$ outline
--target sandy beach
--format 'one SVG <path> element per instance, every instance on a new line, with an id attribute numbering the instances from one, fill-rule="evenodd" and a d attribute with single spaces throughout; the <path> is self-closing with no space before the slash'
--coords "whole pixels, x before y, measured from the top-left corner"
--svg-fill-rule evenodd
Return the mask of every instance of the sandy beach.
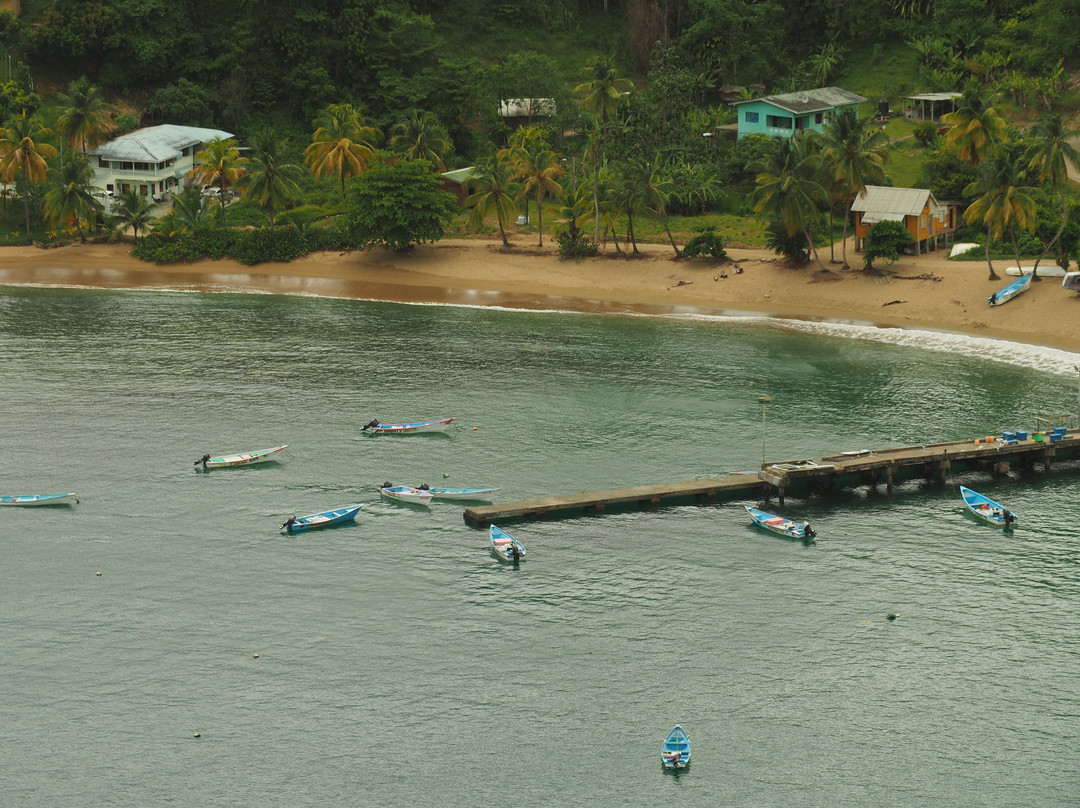
<path id="1" fill-rule="evenodd" d="M 609 246 L 601 256 L 579 262 L 560 260 L 553 248 L 537 249 L 532 240 L 518 239 L 508 251 L 497 241 L 447 240 L 400 255 L 381 251 L 315 254 L 290 263 L 247 266 L 228 260 L 158 266 L 132 258 L 126 245 L 75 244 L 58 248 L 0 247 L 0 283 L 107 288 L 155 288 L 252 291 L 318 295 L 413 303 L 441 303 L 597 312 L 657 314 L 684 311 L 763 314 L 786 318 L 856 322 L 881 326 L 942 330 L 1039 345 L 1080 352 L 1080 296 L 1061 287 L 1060 279 L 1048 278 L 1002 307 L 989 307 L 987 297 L 1010 280 L 1003 274 L 1008 262 L 994 263 L 1001 281 L 989 281 L 985 261 L 948 261 L 946 250 L 898 259 L 892 277 L 874 277 L 830 263 L 828 248 L 821 253 L 827 272 L 812 263 L 796 270 L 764 250 L 728 249 L 730 261 L 716 266 L 702 261 L 675 260 L 669 246 L 646 245 L 640 258 L 621 257 Z M 848 259 L 853 266 L 861 265 L 849 242 Z"/>

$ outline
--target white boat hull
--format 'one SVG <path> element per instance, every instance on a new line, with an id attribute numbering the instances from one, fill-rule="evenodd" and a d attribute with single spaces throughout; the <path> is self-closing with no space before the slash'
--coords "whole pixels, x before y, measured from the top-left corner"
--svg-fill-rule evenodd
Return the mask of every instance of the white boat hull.
<path id="1" fill-rule="evenodd" d="M 271 449 L 225 455 L 208 459 L 203 465 L 206 469 L 217 468 L 227 468 L 247 466 L 280 460 L 280 454 L 288 445 L 271 448 Z"/>
<path id="2" fill-rule="evenodd" d="M 1038 277 L 1063 277 L 1066 273 L 1062 267 L 1055 265 L 1039 265 L 1037 269 Z M 1006 268 L 1005 273 L 1010 276 L 1019 276 L 1022 274 L 1029 274 L 1033 271 L 1033 267 L 1018 267 L 1012 266 Z"/>
<path id="3" fill-rule="evenodd" d="M 402 490 L 398 486 L 393 489 L 383 488 L 380 491 L 381 495 L 394 500 L 410 504 L 429 506 L 431 501 L 434 497 L 428 492 L 413 488 Z"/>

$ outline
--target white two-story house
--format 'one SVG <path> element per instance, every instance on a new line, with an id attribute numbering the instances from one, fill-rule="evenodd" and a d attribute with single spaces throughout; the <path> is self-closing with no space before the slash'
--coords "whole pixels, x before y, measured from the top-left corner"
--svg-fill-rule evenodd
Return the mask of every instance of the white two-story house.
<path id="1" fill-rule="evenodd" d="M 195 165 L 194 156 L 203 149 L 205 143 L 216 138 L 227 139 L 233 137 L 230 133 L 214 129 L 166 124 L 142 129 L 120 136 L 88 152 L 91 166 L 95 172 L 93 184 L 109 195 L 118 195 L 132 190 L 160 201 L 169 193 L 177 193 L 189 184 L 188 175 Z"/>

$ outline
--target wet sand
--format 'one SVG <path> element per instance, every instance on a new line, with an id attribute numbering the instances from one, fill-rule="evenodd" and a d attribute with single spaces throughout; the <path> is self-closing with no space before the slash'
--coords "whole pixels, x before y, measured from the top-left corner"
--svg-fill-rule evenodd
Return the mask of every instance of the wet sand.
<path id="1" fill-rule="evenodd" d="M 498 241 L 448 240 L 400 254 L 380 251 L 314 254 L 290 263 L 248 266 L 229 260 L 155 266 L 129 256 L 129 246 L 77 244 L 58 248 L 0 247 L 0 283 L 83 287 L 255 291 L 416 303 L 436 303 L 592 312 L 661 314 L 674 312 L 753 313 L 786 318 L 867 323 L 882 326 L 940 330 L 1041 345 L 1080 352 L 1080 296 L 1061 287 L 1060 278 L 1047 278 L 1004 306 L 990 307 L 986 298 L 1013 278 L 1005 276 L 1006 261 L 994 264 L 1002 280 L 989 282 L 986 261 L 949 261 L 945 250 L 919 256 L 904 256 L 891 267 L 892 277 L 873 277 L 829 263 L 829 250 L 822 251 L 826 272 L 814 264 L 792 269 L 766 250 L 728 249 L 730 261 L 716 266 L 702 261 L 676 260 L 669 246 L 646 245 L 638 258 L 619 256 L 610 248 L 601 256 L 579 262 L 559 260 L 554 249 L 518 241 L 507 251 Z M 848 260 L 854 267 L 860 263 L 849 242 Z"/>

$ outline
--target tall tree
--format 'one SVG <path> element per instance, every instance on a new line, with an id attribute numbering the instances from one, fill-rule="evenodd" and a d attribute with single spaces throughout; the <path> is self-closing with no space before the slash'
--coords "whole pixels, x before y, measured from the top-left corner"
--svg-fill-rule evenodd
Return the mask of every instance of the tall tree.
<path id="1" fill-rule="evenodd" d="M 153 205 L 148 196 L 139 193 L 135 190 L 129 190 L 118 197 L 113 206 L 112 217 L 118 231 L 122 233 L 126 229 L 132 229 L 137 243 L 140 230 L 145 231 L 153 220 Z"/>
<path id="2" fill-rule="evenodd" d="M 757 187 L 751 196 L 756 215 L 780 220 L 788 237 L 802 231 L 818 264 L 823 268 L 813 240 L 813 226 L 820 213 L 820 207 L 828 202 L 828 193 L 819 181 L 821 160 L 812 143 L 813 135 L 782 139 L 778 153 L 757 163 Z"/>
<path id="3" fill-rule="evenodd" d="M 630 91 L 633 86 L 630 80 L 618 77 L 616 69 L 608 58 L 597 56 L 588 70 L 590 80 L 577 86 L 574 93 L 581 95 L 583 107 L 590 116 L 593 123 L 593 134 L 597 141 L 592 151 L 593 161 L 593 190 L 595 223 L 594 228 L 594 243 L 599 243 L 599 225 L 600 221 L 599 200 L 599 172 L 604 163 L 604 153 L 607 128 L 610 117 L 614 114 L 623 93 Z"/>
<path id="4" fill-rule="evenodd" d="M 466 206 L 473 208 L 470 220 L 474 227 L 480 225 L 491 212 L 495 213 L 504 247 L 510 247 L 505 230 L 505 224 L 511 220 L 517 211 L 515 200 L 519 193 L 519 187 L 516 181 L 517 172 L 507 158 L 499 153 L 494 153 L 479 164 L 470 184 L 475 190 L 466 200 Z"/>
<path id="5" fill-rule="evenodd" d="M 985 168 L 987 160 L 995 155 L 1000 145 L 1008 142 L 1007 124 L 994 107 L 990 96 L 984 93 L 982 87 L 973 79 L 966 84 L 954 111 L 943 116 L 942 121 L 950 126 L 945 136 L 947 146 L 956 148 L 959 159 L 972 165 L 980 172 L 985 192 L 990 194 L 991 186 Z M 985 256 L 988 264 L 990 281 L 1000 279 L 993 268 L 990 256 L 990 244 L 992 240 L 988 229 L 985 247 Z"/>
<path id="6" fill-rule="evenodd" d="M 412 110 L 391 129 L 389 145 L 393 151 L 404 153 L 407 158 L 413 160 L 429 160 L 439 172 L 446 171 L 444 157 L 448 155 L 452 148 L 449 136 L 437 117 L 431 112 Z"/>
<path id="7" fill-rule="evenodd" d="M 92 183 L 93 173 L 85 159 L 79 156 L 50 171 L 50 186 L 43 197 L 43 210 L 46 220 L 55 226 L 62 225 L 69 229 L 75 230 L 82 242 L 86 240 L 83 223 L 92 228 L 104 213 L 103 206 L 92 193 Z"/>
<path id="8" fill-rule="evenodd" d="M 206 143 L 204 149 L 195 154 L 195 166 L 189 174 L 197 184 L 218 187 L 222 226 L 226 226 L 225 204 L 228 190 L 237 185 L 246 172 L 246 160 L 241 158 L 235 139 L 215 137 Z"/>
<path id="9" fill-rule="evenodd" d="M 562 188 L 557 179 L 564 174 L 565 170 L 553 151 L 542 141 L 524 141 L 526 142 L 510 149 L 510 157 L 517 169 L 516 177 L 522 180 L 521 196 L 525 198 L 533 197 L 537 205 L 539 242 L 538 246 L 543 248 L 543 199 L 550 194 L 558 194 L 562 192 Z"/>
<path id="10" fill-rule="evenodd" d="M 58 93 L 57 98 L 61 111 L 56 121 L 57 132 L 65 144 L 74 149 L 78 149 L 85 155 L 88 148 L 92 148 L 105 141 L 115 127 L 111 115 L 113 110 L 105 101 L 99 90 L 84 76 L 71 82 L 67 93 Z"/>
<path id="11" fill-rule="evenodd" d="M 859 117 L 856 109 L 849 107 L 840 109 L 826 124 L 821 139 L 822 155 L 826 172 L 832 181 L 831 185 L 844 202 L 845 210 L 842 249 L 842 267 L 848 269 L 846 250 L 850 208 L 854 199 L 865 192 L 867 184 L 884 182 L 885 176 L 884 165 L 888 155 L 887 149 L 888 137 L 880 128 L 870 126 L 870 119 Z"/>
<path id="12" fill-rule="evenodd" d="M 983 192 L 965 211 L 965 219 L 970 225 L 980 222 L 986 227 L 988 240 L 998 240 L 1008 233 L 1012 244 L 1017 266 L 1021 266 L 1016 236 L 1016 228 L 1030 232 L 1034 231 L 1036 224 L 1037 200 L 1037 189 L 1024 184 L 1015 161 L 1009 155 L 998 155 L 986 163 L 984 179 L 971 183 L 965 194 L 971 196 Z"/>
<path id="13" fill-rule="evenodd" d="M 24 204 L 27 244 L 32 243 L 30 228 L 30 194 L 31 186 L 45 180 L 48 170 L 47 159 L 56 156 L 58 150 L 45 140 L 53 133 L 43 125 L 37 115 L 29 115 L 24 112 L 10 118 L 0 130 L 0 180 L 11 184 L 16 178 L 20 179 Z"/>
<path id="14" fill-rule="evenodd" d="M 359 242 L 365 246 L 376 244 L 399 252 L 410 249 L 413 245 L 441 240 L 456 210 L 456 198 L 440 187 L 441 179 L 427 160 L 392 160 L 389 153 L 380 152 L 368 170 L 361 175 L 350 194 L 351 211 L 350 222 Z"/>
<path id="15" fill-rule="evenodd" d="M 1036 121 L 1028 132 L 1030 144 L 1025 156 L 1028 168 L 1036 173 L 1040 181 L 1048 184 L 1058 195 L 1061 217 L 1061 223 L 1056 233 L 1044 246 L 1033 267 L 1033 281 L 1040 279 L 1037 273 L 1039 263 L 1060 239 L 1068 224 L 1069 210 L 1066 194 L 1069 179 L 1068 169 L 1080 170 L 1080 151 L 1071 143 L 1075 133 L 1066 126 L 1061 116 L 1055 113 L 1045 113 Z"/>
<path id="16" fill-rule="evenodd" d="M 287 153 L 288 139 L 279 139 L 272 135 L 257 140 L 253 153 L 247 160 L 247 174 L 244 193 L 245 198 L 253 202 L 270 215 L 271 227 L 275 226 L 277 213 L 299 196 L 300 192 L 298 181 L 303 172 L 300 166 L 288 162 Z"/>
<path id="17" fill-rule="evenodd" d="M 325 176 L 336 176 L 340 178 L 342 198 L 345 199 L 345 179 L 361 175 L 369 166 L 382 136 L 377 127 L 358 108 L 343 103 L 326 106 L 317 116 L 311 144 L 305 149 L 305 160 L 312 174 L 317 178 Z"/>

